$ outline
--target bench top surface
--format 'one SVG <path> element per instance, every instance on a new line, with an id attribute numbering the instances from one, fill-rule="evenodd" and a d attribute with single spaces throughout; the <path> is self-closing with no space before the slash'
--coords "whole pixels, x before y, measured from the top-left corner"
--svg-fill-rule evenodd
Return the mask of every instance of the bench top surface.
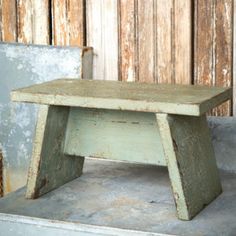
<path id="1" fill-rule="evenodd" d="M 125 110 L 151 112 L 157 112 L 173 114 L 177 114 L 198 116 L 204 113 L 232 97 L 232 88 L 213 87 L 186 85 L 154 84 L 113 81 L 91 80 L 65 79 L 59 79 L 52 81 L 27 87 L 11 91 L 12 101 L 29 102 L 43 104 L 97 108 Z"/>

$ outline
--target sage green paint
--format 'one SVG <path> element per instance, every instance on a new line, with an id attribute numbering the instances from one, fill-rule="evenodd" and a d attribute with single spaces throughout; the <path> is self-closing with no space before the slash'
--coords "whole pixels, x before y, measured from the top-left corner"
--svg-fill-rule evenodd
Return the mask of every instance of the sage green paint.
<path id="1" fill-rule="evenodd" d="M 212 145 L 205 115 L 198 117 L 193 117 L 173 115 L 163 114 L 156 114 L 161 136 L 170 178 L 174 197 L 176 204 L 178 217 L 183 220 L 190 220 L 200 211 L 220 194 L 222 191 L 221 185 Z"/>
<path id="2" fill-rule="evenodd" d="M 158 128 L 156 124 L 156 118 L 154 113 L 123 111 L 98 109 L 76 108 L 72 107 L 70 112 L 67 130 L 65 150 L 65 153 L 72 155 L 84 156 L 88 156 L 133 162 L 135 162 L 166 166 L 166 162 L 164 156 Z"/>
<path id="3" fill-rule="evenodd" d="M 194 116 L 198 116 L 204 113 L 232 97 L 232 88 L 213 87 L 186 85 L 158 84 L 138 83 L 134 83 L 115 81 L 87 80 L 61 79 L 12 91 L 11 96 L 13 101 L 33 102 L 35 103 L 55 105 L 72 106 L 91 108 L 97 108 L 121 110 L 138 111 L 160 113 L 177 114 Z"/>
<path id="4" fill-rule="evenodd" d="M 185 220 L 190 220 L 203 208 L 221 193 L 221 186 L 206 119 L 205 112 L 231 98 L 232 89 L 224 88 L 183 85 L 157 85 L 153 84 L 104 81 L 62 79 L 13 91 L 11 95 L 14 101 L 32 102 L 42 104 L 49 104 L 40 109 L 32 159 L 29 174 L 26 197 L 33 198 L 39 196 L 81 175 L 83 166 L 84 156 L 92 156 L 134 162 L 162 165 L 167 165 L 177 209 L 178 218 Z"/>
<path id="5" fill-rule="evenodd" d="M 28 175 L 28 179 L 26 195 L 27 198 L 36 198 L 80 176 L 82 172 L 84 157 L 78 157 L 66 155 L 63 153 L 66 127 L 69 111 L 69 107 L 49 106 L 45 105 L 40 107 L 37 124 L 32 156 Z"/>

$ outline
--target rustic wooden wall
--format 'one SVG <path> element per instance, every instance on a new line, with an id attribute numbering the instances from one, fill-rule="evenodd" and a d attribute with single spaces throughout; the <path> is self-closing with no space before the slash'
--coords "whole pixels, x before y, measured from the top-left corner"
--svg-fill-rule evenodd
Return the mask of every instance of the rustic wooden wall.
<path id="1" fill-rule="evenodd" d="M 194 2 L 194 73 L 194 84 L 200 84 L 222 86 L 232 86 L 233 82 L 232 80 L 233 70 L 233 0 L 199 0 Z M 232 114 L 232 107 L 229 101 L 218 108 L 213 110 L 212 114 L 221 116 L 224 115 L 228 115 Z"/>
<path id="2" fill-rule="evenodd" d="M 232 82 L 233 6 L 232 0 L 200 0 L 196 1 L 186 0 L 150 0 L 144 1 L 136 0 L 14 0 L 0 0 L 0 41 L 42 44 L 65 45 L 89 45 L 94 47 L 94 78 L 99 79 L 154 82 L 166 83 L 199 84 L 230 86 Z M 216 115 L 231 115 L 232 106 L 229 102 L 212 112 Z"/>

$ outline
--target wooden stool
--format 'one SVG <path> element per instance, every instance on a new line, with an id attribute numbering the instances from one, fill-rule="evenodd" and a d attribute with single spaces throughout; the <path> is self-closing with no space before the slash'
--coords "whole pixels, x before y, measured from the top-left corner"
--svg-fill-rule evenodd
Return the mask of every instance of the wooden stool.
<path id="1" fill-rule="evenodd" d="M 228 88 L 209 87 L 186 85 L 171 85 L 89 80 L 61 79 L 16 90 L 11 93 L 12 101 L 28 102 L 42 104 L 39 112 L 31 162 L 29 169 L 26 198 L 36 198 L 48 192 L 81 175 L 85 156 L 99 157 L 134 162 L 167 166 L 170 178 L 179 219 L 189 220 L 214 199 L 222 192 L 221 185 L 205 114 L 209 110 L 231 98 L 232 90 Z"/>

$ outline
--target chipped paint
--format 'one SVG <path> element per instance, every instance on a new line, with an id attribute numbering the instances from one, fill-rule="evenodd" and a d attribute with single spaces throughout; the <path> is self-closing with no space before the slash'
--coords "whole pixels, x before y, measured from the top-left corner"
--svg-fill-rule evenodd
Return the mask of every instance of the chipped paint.
<path id="1" fill-rule="evenodd" d="M 0 43 L 0 63 L 2 65 L 0 72 L 0 146 L 2 150 L 4 158 L 4 164 L 5 168 L 4 172 L 6 177 L 4 185 L 6 193 L 14 190 L 22 186 L 26 181 L 26 174 L 28 165 L 32 150 L 32 138 L 34 134 L 37 106 L 28 104 L 18 104 L 10 102 L 10 91 L 13 89 L 47 81 L 61 77 L 68 77 L 81 78 L 82 71 L 81 62 L 82 48 L 37 46 L 16 44 L 12 44 Z M 87 69 L 90 70 L 90 68 L 87 64 Z"/>

